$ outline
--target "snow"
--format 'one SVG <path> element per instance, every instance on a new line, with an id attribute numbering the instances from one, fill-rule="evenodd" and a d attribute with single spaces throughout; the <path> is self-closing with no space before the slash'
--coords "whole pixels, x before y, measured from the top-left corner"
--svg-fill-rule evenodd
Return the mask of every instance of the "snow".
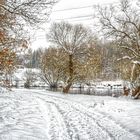
<path id="1" fill-rule="evenodd" d="M 40 73 L 40 69 L 32 68 L 19 68 L 14 72 L 14 76 L 13 74 L 14 78 L 18 78 L 17 79 L 21 80 L 25 79 L 26 72 L 30 71 L 30 72 L 38 74 Z"/>
<path id="2" fill-rule="evenodd" d="M 5 93 L 9 91 L 5 88 L 0 86 L 0 94 L 3 93 Z"/>
<path id="3" fill-rule="evenodd" d="M 30 74 L 34 74 L 32 75 L 31 75 L 30 79 L 32 78 L 33 80 L 33 78 L 36 80 L 32 81 L 32 85 L 30 86 L 42 87 L 40 86 L 44 87 L 42 86 L 49 86 L 44 82 L 42 81 L 40 77 L 37 77 L 37 75 L 41 75 L 41 70 L 36 68 L 27 68 L 23 67 L 25 68 L 18 68 L 14 73 L 12 76 L 13 82 L 13 83 L 15 86 L 17 82 L 18 83 L 18 87 L 24 87 L 24 83 L 26 82 L 27 76 L 28 78 L 30 77 L 28 76 L 27 75 L 27 72 L 30 76 Z"/>
<path id="4" fill-rule="evenodd" d="M 116 60 L 119 60 L 117 61 L 124 59 L 131 59 L 129 60 L 133 59 L 129 56 L 125 56 Z"/>
<path id="5" fill-rule="evenodd" d="M 132 61 L 134 65 L 135 64 L 139 64 L 140 66 L 140 61 Z"/>
<path id="6" fill-rule="evenodd" d="M 13 91 L 0 94 L 0 140 L 104 140 L 129 140 L 131 139 L 136 140 L 140 140 L 140 128 L 139 130 L 140 122 L 140 101 L 122 97 L 116 98 L 105 96 L 78 95 L 70 94 L 62 94 L 57 92 L 53 92 L 42 90 L 13 89 Z"/>

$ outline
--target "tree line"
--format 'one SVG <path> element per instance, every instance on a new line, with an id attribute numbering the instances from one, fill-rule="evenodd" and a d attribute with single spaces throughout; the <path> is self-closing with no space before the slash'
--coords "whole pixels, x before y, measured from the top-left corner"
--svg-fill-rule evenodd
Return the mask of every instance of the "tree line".
<path id="1" fill-rule="evenodd" d="M 53 87 L 57 87 L 58 81 L 62 81 L 64 85 L 63 86 L 63 92 L 67 93 L 74 82 L 87 82 L 94 79 L 107 79 L 111 80 L 119 78 L 130 81 L 134 87 L 138 87 L 140 83 L 140 16 L 140 2 L 137 0 L 133 1 L 125 0 L 119 2 L 119 4 L 115 5 L 103 6 L 96 6 L 95 11 L 96 25 L 98 22 L 100 29 L 100 36 L 96 32 L 96 34 L 87 27 L 80 24 L 73 24 L 66 22 L 53 23 L 50 28 L 49 32 L 46 36 L 47 40 L 50 44 L 47 49 L 39 51 L 39 53 L 35 52 L 34 53 L 32 58 L 32 62 L 30 62 L 30 67 L 39 67 L 42 72 L 42 77 L 49 85 Z M 9 63 L 12 65 L 7 65 L 7 67 L 14 67 L 15 63 L 11 62 L 11 57 L 14 61 L 17 53 L 20 47 L 25 48 L 28 46 L 28 39 L 22 38 L 24 34 L 24 26 L 20 24 L 19 19 L 21 19 L 27 24 L 32 24 L 36 25 L 44 20 L 38 11 L 42 11 L 46 8 L 48 9 L 48 4 L 50 7 L 56 2 L 52 1 L 36 1 L 28 0 L 20 3 L 12 3 L 12 4 L 8 1 L 4 1 L 4 4 L 0 4 L 2 14 L 0 15 L 2 20 L 1 25 L 0 33 L 1 47 L 0 57 L 4 59 L 0 59 L 0 69 L 3 70 L 7 68 L 5 63 Z M 11 56 L 9 61 L 6 57 L 9 54 L 9 48 L 6 44 L 12 41 L 10 49 L 12 57 Z M 29 7 L 33 9 L 33 13 L 28 11 Z M 9 16 L 13 18 L 10 20 L 6 20 L 10 18 L 6 17 Z M 101 39 L 102 36 L 105 40 L 103 43 Z M 17 43 L 15 44 L 13 43 L 13 39 Z M 3 60 L 7 59 L 7 62 Z M 36 9 L 41 8 L 40 10 Z M 22 29 L 18 27 L 22 27 Z M 35 60 L 38 62 L 37 64 Z"/>

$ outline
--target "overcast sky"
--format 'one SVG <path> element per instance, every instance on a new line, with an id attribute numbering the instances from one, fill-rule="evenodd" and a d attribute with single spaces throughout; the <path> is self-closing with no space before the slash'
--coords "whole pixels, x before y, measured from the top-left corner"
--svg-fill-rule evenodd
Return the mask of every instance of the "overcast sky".
<path id="1" fill-rule="evenodd" d="M 46 29 L 41 30 L 37 30 L 35 34 L 35 38 L 33 42 L 32 40 L 31 47 L 34 49 L 36 49 L 40 47 L 44 47 L 43 48 L 48 46 L 45 36 L 47 31 L 48 31 L 50 23 L 54 22 L 58 22 L 64 20 L 62 21 L 67 21 L 73 23 L 81 23 L 88 26 L 92 27 L 93 19 L 94 10 L 93 12 L 93 6 L 99 4 L 103 5 L 107 5 L 112 3 L 116 3 L 120 0 L 60 0 L 53 8 L 51 16 L 49 18 L 49 23 L 48 23 L 45 25 L 42 26 Z"/>

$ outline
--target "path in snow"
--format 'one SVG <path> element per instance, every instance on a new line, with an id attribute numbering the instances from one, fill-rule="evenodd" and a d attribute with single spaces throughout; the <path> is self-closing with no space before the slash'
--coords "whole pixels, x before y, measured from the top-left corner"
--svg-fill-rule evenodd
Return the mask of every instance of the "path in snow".
<path id="1" fill-rule="evenodd" d="M 57 94 L 41 91 L 37 91 L 17 90 L 17 91 L 0 95 L 0 140 L 104 140 L 129 140 L 131 139 L 136 140 L 140 140 L 140 135 L 134 131 L 130 131 L 130 129 L 126 128 L 117 121 L 111 117 L 110 117 L 103 112 L 96 108 L 97 104 L 96 102 L 85 104 L 87 103 L 74 99 L 81 96 L 73 96 L 67 95 Z M 100 106 L 104 106 L 104 102 L 100 102 Z M 92 104 L 92 108 L 88 104 Z"/>

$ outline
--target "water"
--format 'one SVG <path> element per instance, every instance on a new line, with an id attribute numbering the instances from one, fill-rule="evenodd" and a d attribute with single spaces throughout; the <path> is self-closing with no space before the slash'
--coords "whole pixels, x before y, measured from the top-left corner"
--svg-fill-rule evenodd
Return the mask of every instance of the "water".
<path id="1" fill-rule="evenodd" d="M 76 94 L 85 94 L 90 95 L 105 96 L 113 96 L 117 97 L 121 96 L 123 92 L 122 89 L 105 89 L 91 88 L 80 88 L 82 89 L 78 88 L 72 88 L 69 92 L 69 93 Z"/>
<path id="2" fill-rule="evenodd" d="M 72 94 L 84 94 L 89 95 L 104 96 L 111 96 L 118 97 L 122 95 L 123 91 L 121 88 L 112 89 L 110 88 L 94 88 L 96 87 L 92 88 L 94 87 L 90 88 L 85 88 L 73 87 L 75 88 L 70 88 L 69 93 Z M 44 89 L 50 91 L 58 92 L 62 92 L 62 88 L 52 89 L 51 89 L 48 87 L 31 87 L 28 89 L 40 89 L 40 90 Z"/>

